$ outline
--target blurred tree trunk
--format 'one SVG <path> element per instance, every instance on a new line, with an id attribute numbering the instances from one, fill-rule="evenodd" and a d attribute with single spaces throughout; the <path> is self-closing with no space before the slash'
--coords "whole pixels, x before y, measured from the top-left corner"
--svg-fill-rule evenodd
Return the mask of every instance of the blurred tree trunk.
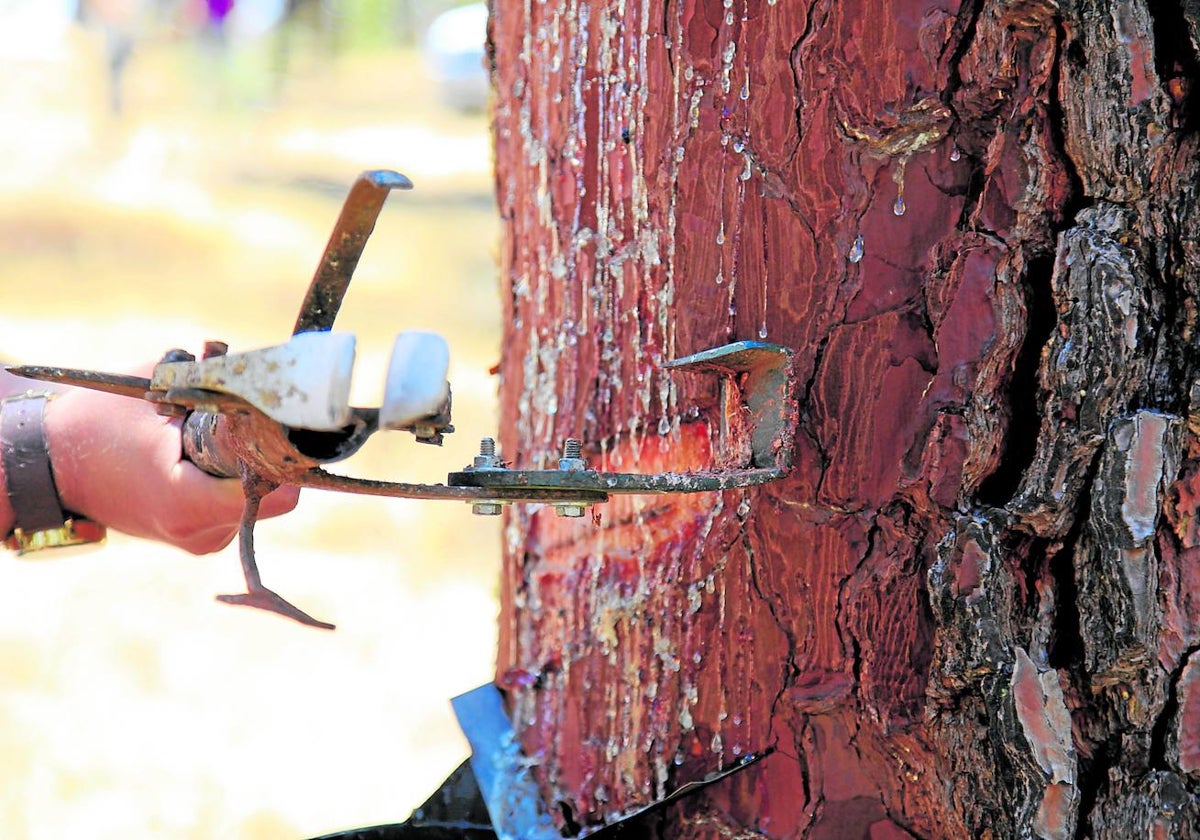
<path id="1" fill-rule="evenodd" d="M 592 463 L 641 472 L 707 466 L 720 410 L 712 382 L 661 371 L 663 361 L 735 340 L 763 338 L 793 347 L 801 418 L 791 477 L 756 490 L 611 502 L 585 521 L 514 508 L 507 520 L 498 675 L 544 792 L 568 829 L 627 812 L 746 754 L 775 747 L 763 762 L 672 807 L 658 830 L 666 837 L 1200 837 L 1200 425 L 1196 328 L 1200 276 L 1196 83 L 1200 2 L 983 0 L 776 0 L 493 0 L 491 40 L 506 336 L 501 367 L 502 452 L 523 466 L 551 464 L 564 437 L 582 437 Z"/>

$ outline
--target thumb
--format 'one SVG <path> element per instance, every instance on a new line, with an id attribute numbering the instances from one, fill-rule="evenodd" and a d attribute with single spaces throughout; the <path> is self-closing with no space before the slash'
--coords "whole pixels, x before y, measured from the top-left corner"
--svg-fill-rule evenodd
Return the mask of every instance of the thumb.
<path id="1" fill-rule="evenodd" d="M 259 512 L 259 518 L 270 518 L 284 514 L 294 509 L 298 501 L 300 491 L 299 487 L 284 485 L 265 496 L 262 500 Z"/>

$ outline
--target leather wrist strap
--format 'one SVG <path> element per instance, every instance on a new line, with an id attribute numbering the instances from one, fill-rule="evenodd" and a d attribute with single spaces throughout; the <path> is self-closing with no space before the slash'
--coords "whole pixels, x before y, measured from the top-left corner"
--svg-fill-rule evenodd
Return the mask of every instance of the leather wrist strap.
<path id="1" fill-rule="evenodd" d="M 47 395 L 30 395 L 7 399 L 0 403 L 0 455 L 4 469 L 7 494 L 15 515 L 15 528 L 26 533 L 61 528 L 69 517 L 63 511 L 53 476 L 43 422 Z"/>

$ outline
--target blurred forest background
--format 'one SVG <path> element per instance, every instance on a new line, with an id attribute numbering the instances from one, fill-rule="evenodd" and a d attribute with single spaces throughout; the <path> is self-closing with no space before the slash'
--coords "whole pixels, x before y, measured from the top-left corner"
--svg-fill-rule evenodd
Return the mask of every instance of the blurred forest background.
<path id="1" fill-rule="evenodd" d="M 480 62 L 485 14 L 478 5 L 437 21 L 452 3 L 435 0 L 178 0 L 0 1 L 0 357 L 12 362 L 122 370 L 157 359 L 165 349 L 221 338 L 235 351 L 284 342 L 347 188 L 363 168 L 393 168 L 410 176 L 417 188 L 390 197 L 349 291 L 337 328 L 358 335 L 355 404 L 378 405 L 391 341 L 404 328 L 442 331 L 451 345 L 455 433 L 440 451 L 398 433 L 377 436 L 339 470 L 368 477 L 435 482 L 469 462 L 480 436 L 494 434 L 499 322 L 485 78 Z M 296 513 L 260 525 L 257 548 L 265 582 L 311 613 L 340 626 L 330 635 L 267 614 L 216 604 L 214 594 L 241 591 L 236 549 L 201 558 L 113 534 L 103 549 L 58 560 L 0 561 L 0 838 L 302 838 L 353 826 L 402 820 L 467 754 L 446 700 L 492 677 L 499 530 L 497 520 L 471 516 L 468 506 L 304 493 Z"/>

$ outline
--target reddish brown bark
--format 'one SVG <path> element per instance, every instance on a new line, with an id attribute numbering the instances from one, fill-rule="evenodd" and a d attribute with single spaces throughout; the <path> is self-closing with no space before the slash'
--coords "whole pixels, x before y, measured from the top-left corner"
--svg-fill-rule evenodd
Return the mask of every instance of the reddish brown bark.
<path id="1" fill-rule="evenodd" d="M 494 3 L 492 25 L 497 191 L 506 231 L 501 259 L 507 322 L 501 393 L 504 453 L 522 465 L 546 465 L 566 436 L 583 437 L 592 458 L 639 472 L 706 466 L 720 410 L 712 383 L 664 373 L 662 362 L 736 339 L 763 338 L 793 347 L 801 411 L 792 475 L 758 490 L 609 503 L 596 521 L 555 520 L 553 510 L 514 511 L 507 522 L 498 675 L 543 789 L 565 827 L 603 822 L 746 754 L 774 746 L 774 756 L 669 813 L 668 837 L 1125 836 L 1125 831 L 1186 831 L 1197 822 L 1197 644 L 1196 434 L 1186 422 L 1195 370 L 1195 147 L 1189 73 L 1197 69 L 1195 4 L 1004 2 L 584 2 Z"/>

